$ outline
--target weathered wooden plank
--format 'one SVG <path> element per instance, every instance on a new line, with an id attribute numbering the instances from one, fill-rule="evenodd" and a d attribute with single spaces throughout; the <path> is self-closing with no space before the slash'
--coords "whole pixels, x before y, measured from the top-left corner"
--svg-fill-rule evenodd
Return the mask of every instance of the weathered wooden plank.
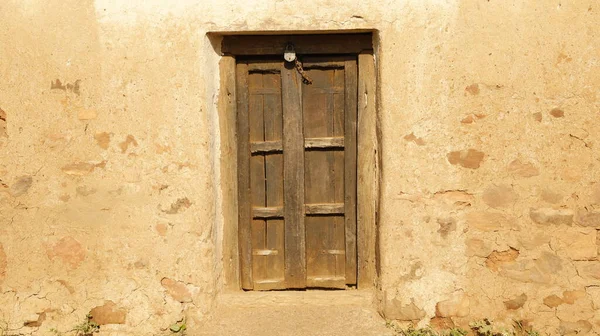
<path id="1" fill-rule="evenodd" d="M 221 47 L 222 55 L 282 55 L 288 43 L 293 43 L 296 53 L 300 55 L 321 54 L 357 54 L 362 51 L 372 49 L 372 33 L 359 33 L 357 34 L 323 34 L 301 35 L 236 35 L 224 36 Z"/>
<path id="2" fill-rule="evenodd" d="M 237 118 L 238 148 L 238 200 L 239 204 L 238 213 L 238 229 L 240 253 L 240 271 L 242 288 L 247 289 L 253 289 L 252 268 L 251 202 L 250 177 L 249 119 L 248 71 L 248 67 L 246 63 L 238 63 L 236 67 L 236 82 Z"/>
<path id="3" fill-rule="evenodd" d="M 268 94 L 272 95 L 281 93 L 279 88 L 275 88 L 267 87 L 268 88 L 262 87 L 253 87 L 251 88 L 250 89 L 250 94 Z"/>
<path id="4" fill-rule="evenodd" d="M 252 214 L 253 218 L 261 218 L 265 219 L 274 218 L 283 218 L 284 216 L 284 211 L 282 206 L 278 207 L 253 207 L 252 210 Z"/>
<path id="5" fill-rule="evenodd" d="M 341 87 L 334 87 L 324 88 L 318 87 L 314 87 L 310 89 L 313 93 L 330 94 L 344 94 L 345 90 L 345 88 Z"/>
<path id="6" fill-rule="evenodd" d="M 346 283 L 345 277 L 307 277 L 307 287 L 320 288 L 332 288 L 343 289 L 346 287 Z"/>
<path id="7" fill-rule="evenodd" d="M 321 204 L 305 204 L 305 211 L 307 215 L 344 215 L 345 207 L 344 203 L 325 203 Z"/>
<path id="8" fill-rule="evenodd" d="M 279 254 L 279 250 L 263 249 L 254 249 L 253 251 L 253 255 L 268 256 L 273 255 L 277 255 Z"/>
<path id="9" fill-rule="evenodd" d="M 266 207 L 281 207 L 281 216 L 277 219 L 272 218 L 267 220 L 266 245 L 268 249 L 279 252 L 276 254 L 272 254 L 267 257 L 267 277 L 270 279 L 281 279 L 285 277 L 284 227 L 283 212 L 283 190 L 284 186 L 283 175 L 283 154 L 280 153 L 283 148 L 282 140 L 283 138 L 283 123 L 281 93 L 281 72 L 275 73 L 264 74 L 263 88 L 271 90 L 276 94 L 264 95 L 264 124 L 265 142 L 276 143 L 278 147 L 275 151 L 265 152 L 265 161 Z M 285 288 L 282 282 L 271 284 L 271 289 L 281 289 Z M 279 66 L 284 62 L 280 61 Z"/>
<path id="10" fill-rule="evenodd" d="M 344 164 L 342 151 L 329 149 L 316 151 L 308 149 L 305 153 L 305 193 L 308 212 L 327 212 L 328 216 L 306 216 L 307 272 L 307 277 L 329 277 L 345 275 L 344 267 L 345 259 L 344 255 L 322 254 L 323 250 L 336 250 L 344 248 L 344 224 L 343 217 L 330 214 L 340 212 L 341 207 L 333 207 L 324 204 L 343 203 L 343 184 Z M 305 144 L 313 145 L 309 139 L 320 138 L 344 138 L 344 114 L 343 94 L 330 92 L 324 93 L 324 89 L 344 86 L 343 69 L 315 69 L 306 71 L 313 80 L 313 85 L 304 87 L 303 108 L 305 139 Z M 320 204 L 312 208 L 312 204 Z"/>
<path id="11" fill-rule="evenodd" d="M 258 72 L 279 73 L 280 71 L 280 63 L 282 62 L 264 61 L 252 61 L 252 62 L 248 64 L 248 70 L 251 72 Z"/>
<path id="12" fill-rule="evenodd" d="M 251 143 L 265 140 L 264 133 L 264 112 L 265 108 L 263 95 L 253 93 L 255 90 L 263 87 L 264 74 L 250 72 L 248 76 L 249 106 L 249 139 Z M 266 207 L 265 172 L 265 157 L 261 155 L 258 156 L 251 156 L 250 161 L 250 175 L 251 203 L 253 207 Z M 253 249 L 266 249 L 266 220 L 259 218 L 253 218 L 252 223 L 252 245 Z M 254 284 L 254 289 L 256 289 L 256 281 L 268 279 L 267 273 L 268 263 L 267 256 L 259 256 L 253 255 L 253 266 L 252 268 Z"/>
<path id="13" fill-rule="evenodd" d="M 236 61 L 234 57 L 224 56 L 219 63 L 220 68 L 221 82 L 218 107 L 219 117 L 219 125 L 221 140 L 220 176 L 222 189 L 223 251 L 224 287 L 230 290 L 240 289 L 240 264 L 238 238 L 238 169 L 236 153 L 237 149 L 236 134 Z"/>
<path id="14" fill-rule="evenodd" d="M 358 211 L 357 215 L 358 223 L 357 241 L 358 249 L 358 288 L 366 288 L 373 287 L 376 274 L 376 253 L 375 246 L 377 231 L 376 214 L 377 210 L 378 180 L 378 150 L 376 129 L 377 128 L 376 93 L 375 80 L 376 76 L 374 59 L 372 53 L 361 53 L 358 57 L 359 78 L 358 87 L 358 140 L 358 183 L 360 187 L 357 192 L 358 204 Z"/>
<path id="15" fill-rule="evenodd" d="M 345 99 L 345 146 L 344 159 L 345 179 L 344 183 L 345 187 L 344 201 L 345 207 L 345 234 L 346 256 L 346 284 L 356 284 L 357 278 L 357 244 L 356 240 L 357 230 L 356 210 L 357 202 L 357 173 L 356 169 L 357 165 L 357 116 L 358 72 L 356 60 L 347 60 L 345 68 L 345 86 L 346 90 Z"/>
<path id="16" fill-rule="evenodd" d="M 306 138 L 304 145 L 306 149 L 321 148 L 344 148 L 344 137 L 321 137 L 319 138 Z"/>
<path id="17" fill-rule="evenodd" d="M 277 152 L 282 152 L 283 148 L 282 141 L 280 140 L 275 141 L 250 142 L 250 150 L 252 154 L 259 154 Z"/>
<path id="18" fill-rule="evenodd" d="M 282 68 L 282 92 L 283 110 L 284 188 L 284 201 L 285 207 L 284 211 L 285 223 L 285 280 L 287 288 L 304 288 L 306 283 L 305 231 L 304 214 L 304 157 L 301 90 L 303 85 L 296 69 L 288 65 Z"/>

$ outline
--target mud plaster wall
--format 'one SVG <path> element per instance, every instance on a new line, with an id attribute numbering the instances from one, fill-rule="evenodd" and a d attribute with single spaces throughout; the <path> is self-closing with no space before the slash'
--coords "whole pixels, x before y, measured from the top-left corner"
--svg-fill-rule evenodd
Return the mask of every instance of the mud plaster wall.
<path id="1" fill-rule="evenodd" d="M 315 1 L 208 1 L 146 1 L 4 0 L 0 4 L 0 311 L 3 321 L 25 333 L 45 334 L 50 327 L 69 328 L 91 310 L 108 334 L 153 335 L 186 314 L 193 326 L 208 315 L 221 285 L 220 243 L 223 221 L 220 212 L 219 140 L 217 111 L 219 58 L 205 33 L 219 31 L 378 29 L 379 45 L 377 53 L 382 160 L 380 226 L 380 308 L 388 318 L 438 324 L 457 323 L 484 317 L 507 321 L 512 318 L 532 320 L 537 327 L 555 334 L 600 329 L 600 264 L 596 239 L 600 221 L 600 187 L 598 174 L 600 57 L 600 8 L 595 1 L 562 2 L 558 1 Z"/>

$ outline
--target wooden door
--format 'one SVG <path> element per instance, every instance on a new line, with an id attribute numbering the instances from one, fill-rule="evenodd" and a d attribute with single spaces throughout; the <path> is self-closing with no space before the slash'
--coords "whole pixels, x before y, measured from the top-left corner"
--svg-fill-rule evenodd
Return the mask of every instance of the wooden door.
<path id="1" fill-rule="evenodd" d="M 302 288 L 343 288 L 357 283 L 356 218 L 356 136 L 357 104 L 357 57 L 323 57 L 304 60 L 305 75 L 313 81 L 305 85 L 301 75 L 293 65 L 277 60 L 254 60 L 238 61 L 236 72 L 237 89 L 239 224 L 242 288 L 258 290 Z"/>

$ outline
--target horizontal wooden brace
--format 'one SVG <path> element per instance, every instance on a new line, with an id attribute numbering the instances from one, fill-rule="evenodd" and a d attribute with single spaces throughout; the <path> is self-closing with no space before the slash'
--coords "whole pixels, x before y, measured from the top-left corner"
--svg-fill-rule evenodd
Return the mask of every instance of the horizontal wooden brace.
<path id="1" fill-rule="evenodd" d="M 278 255 L 279 253 L 279 251 L 278 250 L 262 249 L 254 249 L 253 251 L 253 255 L 261 256 Z"/>
<path id="2" fill-rule="evenodd" d="M 248 63 L 248 71 L 250 72 L 275 73 L 280 73 L 282 65 L 283 60 L 279 62 L 258 62 L 256 61 Z"/>
<path id="3" fill-rule="evenodd" d="M 345 255 L 345 250 L 323 250 L 322 249 L 321 254 L 341 255 Z"/>
<path id="4" fill-rule="evenodd" d="M 308 215 L 343 215 L 345 207 L 344 203 L 326 203 L 322 204 L 305 204 L 305 213 Z"/>
<path id="5" fill-rule="evenodd" d="M 270 218 L 282 218 L 283 216 L 283 207 L 253 207 L 252 210 L 252 217 L 256 219 L 257 218 L 269 219 Z"/>
<path id="6" fill-rule="evenodd" d="M 296 35 L 230 35 L 224 36 L 221 47 L 221 51 L 223 55 L 234 55 L 238 56 L 247 55 L 283 55 L 285 49 L 288 44 L 293 44 L 296 54 L 301 55 L 330 54 L 357 54 L 365 50 L 372 50 L 372 33 L 355 33 L 353 34 L 318 34 Z"/>
<path id="7" fill-rule="evenodd" d="M 251 142 L 250 145 L 250 150 L 252 154 L 282 152 L 283 148 L 282 143 L 282 141 L 265 141 L 263 142 Z"/>
<path id="8" fill-rule="evenodd" d="M 323 148 L 344 148 L 344 137 L 323 137 L 321 138 L 306 138 L 304 142 L 306 149 Z"/>
<path id="9" fill-rule="evenodd" d="M 341 87 L 331 87 L 327 88 L 315 87 L 307 87 L 306 89 L 313 93 L 324 94 L 344 94 L 345 92 L 345 88 Z"/>
<path id="10" fill-rule="evenodd" d="M 283 283 L 284 281 L 284 279 L 264 279 L 262 280 L 256 280 L 255 283 L 258 284 L 262 284 L 279 283 Z"/>
<path id="11" fill-rule="evenodd" d="M 257 94 L 266 94 L 281 95 L 281 91 L 280 88 L 251 88 L 250 87 L 249 92 L 251 95 Z"/>

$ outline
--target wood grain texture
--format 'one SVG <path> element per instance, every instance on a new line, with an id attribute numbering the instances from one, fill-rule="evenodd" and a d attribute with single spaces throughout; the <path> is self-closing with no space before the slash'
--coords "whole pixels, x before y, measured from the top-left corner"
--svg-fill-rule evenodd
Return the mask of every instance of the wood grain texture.
<path id="1" fill-rule="evenodd" d="M 345 213 L 345 219 L 346 273 L 346 284 L 356 284 L 357 276 L 357 220 L 356 216 L 357 196 L 357 141 L 356 137 L 357 131 L 357 116 L 358 70 L 356 60 L 347 60 L 345 66 L 345 135 L 344 170 L 345 168 L 344 179 L 345 191 L 344 195 Z"/>
<path id="2" fill-rule="evenodd" d="M 223 257 L 224 287 L 229 290 L 235 290 L 240 288 L 240 265 L 238 239 L 238 176 L 236 130 L 236 61 L 234 57 L 224 55 L 220 62 L 221 83 L 218 109 L 220 122 L 219 127 L 221 139 L 221 160 L 220 170 L 222 193 L 223 235 Z"/>
<path id="3" fill-rule="evenodd" d="M 344 138 L 344 89 L 338 92 L 327 90 L 336 87 L 344 88 L 344 70 L 335 68 L 323 68 L 319 67 L 307 71 L 313 80 L 313 85 L 303 87 L 303 109 L 305 136 L 305 145 L 324 145 L 323 141 L 312 141 L 316 139 L 328 139 L 326 147 L 318 150 L 309 147 L 305 153 L 305 178 L 306 208 L 310 216 L 306 217 L 306 228 L 307 276 L 309 280 L 308 286 L 317 287 L 328 287 L 332 282 L 315 282 L 314 279 L 329 279 L 342 277 L 342 284 L 345 277 L 345 258 L 343 254 L 322 253 L 324 251 L 344 249 L 344 222 L 343 218 L 344 186 L 344 152 L 331 147 L 331 139 Z M 312 216 L 313 212 L 322 212 L 321 216 Z"/>
<path id="4" fill-rule="evenodd" d="M 236 35 L 224 36 L 221 47 L 221 51 L 223 55 L 282 55 L 288 43 L 293 43 L 296 53 L 300 55 L 323 54 L 357 54 L 362 51 L 372 49 L 372 33 L 359 33 L 357 34 L 323 34 L 301 35 Z"/>
<path id="5" fill-rule="evenodd" d="M 285 241 L 285 260 L 285 282 L 287 288 L 304 288 L 306 284 L 305 230 L 304 215 L 304 154 L 302 121 L 301 78 L 294 67 L 282 67 L 282 74 L 283 128 L 284 169 Z"/>
<path id="6" fill-rule="evenodd" d="M 377 126 L 376 88 L 375 84 L 376 76 L 374 59 L 372 53 L 359 53 L 358 60 L 359 75 L 358 90 L 358 143 L 358 206 L 357 210 L 358 222 L 357 242 L 358 246 L 358 288 L 368 288 L 373 287 L 376 276 L 376 246 L 377 224 L 376 219 L 378 188 L 378 173 L 377 136 L 376 132 Z"/>
<path id="7" fill-rule="evenodd" d="M 238 211 L 238 228 L 240 255 L 240 264 L 241 284 L 244 289 L 253 289 L 252 268 L 251 200 L 250 177 L 249 118 L 248 119 L 249 107 L 248 84 L 248 67 L 246 63 L 238 63 L 236 69 L 237 130 L 238 132 L 238 200 L 239 204 Z"/>

